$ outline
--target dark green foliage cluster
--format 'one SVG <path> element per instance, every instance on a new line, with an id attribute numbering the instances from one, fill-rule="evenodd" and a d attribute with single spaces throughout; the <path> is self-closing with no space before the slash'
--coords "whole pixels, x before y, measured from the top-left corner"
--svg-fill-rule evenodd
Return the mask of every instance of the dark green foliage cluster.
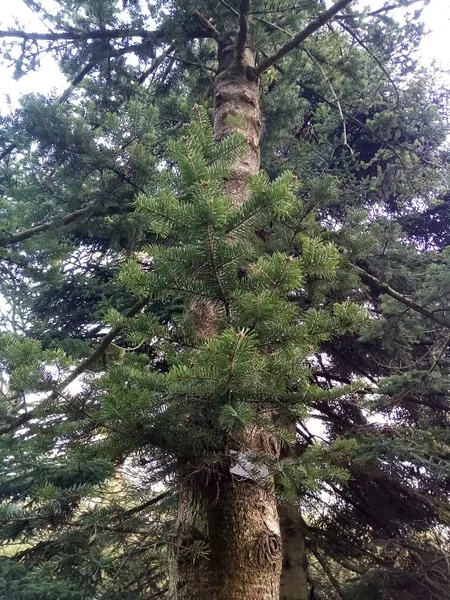
<path id="1" fill-rule="evenodd" d="M 171 187 L 160 189 L 156 195 L 140 197 L 139 208 L 163 242 L 142 248 L 147 264 L 144 268 L 136 262 L 128 262 L 121 271 L 120 282 L 137 296 L 163 300 L 182 299 L 186 308 L 183 314 L 168 326 L 159 324 L 153 315 L 127 321 L 124 326 L 131 342 L 144 344 L 152 341 L 168 359 L 169 373 L 143 372 L 142 364 L 132 365 L 132 359 L 109 372 L 103 382 L 108 391 L 102 403 L 103 415 L 113 427 L 119 427 L 124 419 L 131 432 L 141 426 L 149 443 L 193 462 L 197 456 L 221 451 L 232 431 L 253 425 L 263 428 L 276 425 L 261 416 L 261 410 L 304 414 L 305 408 L 312 399 L 327 401 L 328 394 L 309 381 L 308 357 L 322 342 L 339 333 L 358 329 L 365 320 L 365 312 L 352 303 L 335 304 L 329 311 L 312 308 L 300 314 L 297 304 L 289 299 L 289 293 L 301 292 L 305 281 L 312 277 L 329 281 L 335 278 L 340 259 L 337 247 L 302 234 L 304 211 L 293 176 L 288 172 L 271 182 L 263 171 L 252 181 L 249 201 L 238 207 L 222 192 L 227 165 L 246 151 L 244 141 L 235 135 L 215 144 L 208 114 L 197 109 L 197 115 L 180 140 L 172 145 L 171 153 L 176 161 L 176 173 Z M 256 233 L 267 222 L 291 234 L 291 247 L 267 255 Z M 210 320 L 215 334 L 205 342 L 199 339 L 195 320 L 199 311 L 202 319 Z M 176 342 L 179 352 L 171 350 Z"/>

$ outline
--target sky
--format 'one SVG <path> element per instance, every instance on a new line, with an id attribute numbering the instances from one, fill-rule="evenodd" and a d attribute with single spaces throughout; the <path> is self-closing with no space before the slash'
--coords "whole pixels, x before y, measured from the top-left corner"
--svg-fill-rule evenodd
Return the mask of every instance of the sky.
<path id="1" fill-rule="evenodd" d="M 52 59 L 49 57 L 43 60 L 39 71 L 28 75 L 18 81 L 14 81 L 11 68 L 7 68 L 0 63 L 0 113 L 4 113 L 17 106 L 21 95 L 25 93 L 36 92 L 46 94 L 54 90 L 58 90 L 60 94 L 67 86 L 67 82 Z M 434 61 L 448 71 L 450 76 L 450 2 L 446 0 L 430 0 L 430 4 L 425 8 L 422 17 L 430 33 L 423 42 L 420 51 L 420 59 L 423 64 L 427 65 Z M 45 31 L 44 27 L 37 16 L 27 7 L 23 0 L 17 0 L 7 3 L 3 0 L 0 16 L 0 29 L 13 27 L 16 19 L 28 29 L 36 31 Z M 359 7 L 369 6 L 375 10 L 384 4 L 383 0 L 360 0 Z M 47 0 L 47 5 L 58 4 L 55 0 Z M 420 6 L 418 2 L 411 10 Z"/>

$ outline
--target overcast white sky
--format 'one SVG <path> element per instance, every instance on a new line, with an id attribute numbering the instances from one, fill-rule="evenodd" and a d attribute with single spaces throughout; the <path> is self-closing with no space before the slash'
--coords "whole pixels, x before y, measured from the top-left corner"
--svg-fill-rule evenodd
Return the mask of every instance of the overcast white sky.
<path id="1" fill-rule="evenodd" d="M 12 77 L 12 70 L 0 64 L 0 112 L 5 113 L 11 107 L 17 106 L 18 100 L 21 94 L 33 91 L 47 93 L 56 88 L 60 90 L 65 89 L 67 83 L 52 60 L 49 58 L 42 61 L 41 69 L 36 73 L 32 73 L 18 81 L 14 81 Z M 423 18 L 430 33 L 423 43 L 421 49 L 421 60 L 425 65 L 430 64 L 433 60 L 450 72 L 450 0 L 431 0 L 430 4 L 424 9 Z M 44 26 L 22 0 L 7 3 L 6 0 L 0 0 L 2 4 L 0 18 L 0 30 L 15 26 L 15 19 L 31 30 L 38 31 L 45 31 Z M 363 7 L 369 6 L 374 9 L 384 5 L 383 0 L 360 0 L 359 5 Z M 55 0 L 47 0 L 47 5 L 59 5 Z M 411 10 L 420 5 L 413 5 Z"/>

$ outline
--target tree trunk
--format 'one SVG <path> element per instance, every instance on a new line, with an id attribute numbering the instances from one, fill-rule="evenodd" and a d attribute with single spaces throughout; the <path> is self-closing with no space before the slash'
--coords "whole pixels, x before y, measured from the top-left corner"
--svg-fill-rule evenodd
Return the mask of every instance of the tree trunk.
<path id="1" fill-rule="evenodd" d="M 215 469 L 186 473 L 180 484 L 177 536 L 175 546 L 176 577 L 172 583 L 172 597 L 176 600 L 279 600 L 279 583 L 282 563 L 281 540 L 276 501 L 270 476 L 260 485 L 252 480 L 233 476 L 230 472 L 232 464 L 224 450 L 223 464 Z M 219 69 L 215 81 L 214 131 L 216 139 L 220 140 L 237 131 L 243 134 L 249 146 L 248 153 L 231 166 L 225 189 L 237 206 L 248 200 L 248 186 L 250 177 L 259 171 L 259 146 L 261 127 L 259 103 L 259 85 L 254 73 L 254 58 L 250 49 L 245 49 L 241 64 L 236 64 L 235 42 L 229 38 L 218 40 Z M 191 307 L 195 322 L 201 323 L 197 329 L 199 336 L 210 337 L 215 335 L 217 315 L 212 306 L 203 306 L 197 300 Z M 248 449 L 261 449 L 262 437 L 244 432 L 240 444 L 236 443 L 236 451 Z"/>
<path id="2" fill-rule="evenodd" d="M 191 477 L 183 482 L 179 500 L 179 524 L 177 544 L 177 558 L 178 574 L 176 600 L 278 600 L 281 562 L 281 543 L 276 506 L 272 494 L 250 480 L 239 480 L 225 473 Z"/>
<path id="3" fill-rule="evenodd" d="M 283 563 L 280 584 L 280 600 L 308 600 L 308 586 L 307 582 L 308 572 L 308 564 L 304 532 L 301 522 L 300 513 L 296 514 L 296 509 L 285 506 L 279 506 L 278 511 L 279 515 L 283 550 Z"/>
<path id="4" fill-rule="evenodd" d="M 280 582 L 280 600 L 308 600 L 308 564 L 305 539 L 306 527 L 299 506 L 283 504 L 279 506 L 278 510 L 282 541 L 283 553 L 282 571 Z M 289 415 L 280 415 L 280 424 L 289 431 L 294 438 L 296 434 L 296 419 Z M 281 458 L 292 457 L 300 458 L 302 450 L 299 446 L 282 447 Z"/>
<path id="5" fill-rule="evenodd" d="M 216 139 L 220 140 L 232 133 L 239 132 L 245 137 L 249 147 L 247 154 L 232 165 L 225 188 L 235 204 L 239 205 L 247 201 L 249 178 L 259 172 L 260 164 L 260 153 L 261 119 L 259 101 L 260 92 L 258 79 L 254 73 L 255 62 L 253 54 L 249 48 L 245 49 L 241 65 L 237 66 L 235 62 L 235 45 L 233 40 L 226 39 L 220 41 L 218 54 L 219 68 L 214 84 L 215 101 L 214 116 L 214 130 Z"/>

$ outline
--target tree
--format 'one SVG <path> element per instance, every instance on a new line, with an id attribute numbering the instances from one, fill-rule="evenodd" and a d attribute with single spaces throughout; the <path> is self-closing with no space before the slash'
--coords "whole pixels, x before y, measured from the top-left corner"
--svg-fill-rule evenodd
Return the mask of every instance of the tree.
<path id="1" fill-rule="evenodd" d="M 396 371 L 373 369 L 386 347 L 378 348 L 373 333 L 361 342 L 343 332 L 360 321 L 359 312 L 341 301 L 353 295 L 358 303 L 370 303 L 381 316 L 397 309 L 379 307 L 378 294 L 384 290 L 407 307 L 445 327 L 441 313 L 428 310 L 430 289 L 404 282 L 395 290 L 372 275 L 406 267 L 416 285 L 417 259 L 402 244 L 395 226 L 373 217 L 366 227 L 360 207 L 373 210 L 383 203 L 404 222 L 409 210 L 400 205 L 441 189 L 441 169 L 432 162 L 444 137 L 432 109 L 428 115 L 429 134 L 421 138 L 409 107 L 429 92 L 410 85 L 411 102 L 401 111 L 390 86 L 372 106 L 356 104 L 342 73 L 370 73 L 366 57 L 395 56 L 398 78 L 407 75 L 410 48 L 398 43 L 402 33 L 385 23 L 362 25 L 365 39 L 356 32 L 352 14 L 340 15 L 345 37 L 336 35 L 329 10 L 311 21 L 312 6 L 290 15 L 293 34 L 285 44 L 281 9 L 271 22 L 259 16 L 258 7 L 220 5 L 214 25 L 196 8 L 180 6 L 156 19 L 155 29 L 145 30 L 143 14 L 133 4 L 128 7 L 129 24 L 122 26 L 112 2 L 86 3 L 87 17 L 67 25 L 72 5 L 67 4 L 57 16 L 46 15 L 60 32 L 36 35 L 5 31 L 3 37 L 24 38 L 22 65 L 34 60 L 40 43 L 65 43 L 64 67 L 74 80 L 60 103 L 47 106 L 32 98 L 18 119 L 8 118 L 4 128 L 5 182 L 15 201 L 5 202 L 7 229 L 25 225 L 24 231 L 4 235 L 4 245 L 21 249 L 7 252 L 4 259 L 14 264 L 14 301 L 31 315 L 34 333 L 47 345 L 64 348 L 78 365 L 56 389 L 43 365 L 54 364 L 66 374 L 71 365 L 63 355 L 9 341 L 4 354 L 8 370 L 17 366 L 10 384 L 18 399 L 29 391 L 50 389 L 50 401 L 24 414 L 22 405 L 13 406 L 7 429 L 53 418 L 52 432 L 40 424 L 37 448 L 28 430 L 12 441 L 20 465 L 25 441 L 37 455 L 68 446 L 78 455 L 81 440 L 91 440 L 93 454 L 74 459 L 84 465 L 100 458 L 111 466 L 94 479 L 99 484 L 128 456 L 140 454 L 152 464 L 165 463 L 155 480 L 177 473 L 180 489 L 177 549 L 181 597 L 239 597 L 236 589 L 247 586 L 246 597 L 276 596 L 280 552 L 272 484 L 286 503 L 322 480 L 342 499 L 343 464 L 353 477 L 347 484 L 344 512 L 329 511 L 356 552 L 355 529 L 344 528 L 346 509 L 360 505 L 352 495 L 364 479 L 369 494 L 379 480 L 398 483 L 406 460 L 423 466 L 428 445 L 413 457 L 406 446 L 389 448 L 387 430 L 376 436 L 361 413 L 366 395 L 335 386 L 353 381 L 356 368 L 348 364 L 348 347 L 355 347 L 356 364 L 369 355 L 369 379 Z M 298 109 L 267 120 L 265 159 L 273 184 L 260 175 L 250 184 L 259 167 L 259 79 L 262 74 L 268 115 L 287 98 L 302 94 Z M 215 44 L 218 49 L 214 116 L 215 138 L 224 143 L 214 146 L 204 114 L 183 134 L 172 125 L 187 118 L 187 107 L 200 99 L 211 105 L 209 68 L 215 69 Z M 124 320 L 109 310 L 110 332 L 92 354 L 76 337 L 98 336 L 99 299 L 105 293 L 116 309 L 130 303 L 132 293 L 142 295 Z M 305 422 L 310 407 L 330 421 L 331 448 L 303 443 L 299 432 L 295 449 L 292 425 Z M 61 402 L 66 385 L 99 362 L 114 339 L 125 350 L 138 346 L 134 353 L 116 349 L 108 354 L 107 374 L 74 398 Z M 321 555 L 323 551 L 338 559 L 325 518 L 325 536 L 298 518 L 297 538 L 309 535 L 310 551 L 334 580 Z M 111 285 L 111 277 L 127 255 L 153 241 L 155 234 L 166 237 L 169 248 L 153 245 L 121 274 L 127 290 Z M 263 483 L 229 477 L 230 465 L 244 461 L 272 473 Z M 439 348 L 440 334 L 430 340 L 415 316 L 415 337 L 407 336 L 408 353 L 416 342 Z M 280 176 L 280 167 L 299 172 L 305 203 L 296 205 L 288 175 Z M 315 351 L 332 357 L 311 383 L 307 356 Z M 397 459 L 395 475 L 388 478 L 372 455 L 382 441 L 390 466 Z M 53 297 L 56 285 L 61 293 L 58 311 L 52 306 L 53 332 L 35 316 L 48 315 L 46 298 Z M 237 363 L 236 389 L 220 388 L 219 374 L 229 364 Z M 290 53 L 307 39 L 303 52 L 313 73 L 304 75 Z M 338 71 L 326 71 L 348 45 L 349 34 L 362 50 L 348 52 Z M 148 300 L 148 282 L 161 291 L 184 281 L 184 290 Z M 380 406 L 398 396 L 398 385 L 412 386 L 396 377 L 391 389 L 383 387 Z M 372 456 L 369 473 L 348 460 L 356 437 L 355 457 Z M 261 526 L 261 498 L 271 507 L 274 530 Z M 336 247 L 320 239 L 319 232 L 327 221 L 334 227 L 320 233 L 346 250 L 346 260 L 338 260 Z M 149 388 L 166 400 L 144 415 Z M 66 104 L 74 87 L 82 82 L 88 94 L 75 104 Z M 173 134 L 187 136 L 168 157 L 163 147 Z M 135 86 L 153 75 L 152 97 L 142 97 Z M 417 508 L 421 503 L 406 479 L 400 489 Z M 361 523 L 368 541 L 375 524 L 371 509 Z M 271 273 L 279 288 L 263 287 L 256 273 Z M 67 277 L 69 259 L 93 279 L 86 287 L 74 267 Z M 365 89 L 378 89 L 387 68 L 383 65 Z M 80 317 L 67 319 L 66 298 L 74 299 Z M 152 199 L 142 200 L 140 213 L 134 213 L 133 198 L 139 190 Z M 437 261 L 424 254 L 422 265 L 433 277 Z M 23 283 L 34 282 L 35 298 L 23 299 Z M 355 272 L 371 285 L 374 294 L 364 296 Z M 231 243 L 231 224 L 249 214 Z M 433 472 L 438 502 L 445 477 Z M 136 71 L 123 58 L 137 52 L 140 61 Z M 184 71 L 192 62 L 202 66 L 202 77 Z M 156 135 L 156 119 L 168 118 L 162 136 Z M 182 178 L 166 182 L 176 162 Z M 239 159 L 229 164 L 225 139 Z M 35 365 L 33 377 L 20 370 L 24 362 Z M 327 21 L 331 31 L 310 38 Z M 257 381 L 254 369 L 258 364 L 267 378 Z M 24 152 L 30 138 L 39 144 L 38 149 Z M 319 179 L 324 166 L 335 178 Z M 101 224 L 101 235 L 90 227 L 92 219 Z M 258 62 L 247 46 L 249 31 Z M 303 286 L 305 291 L 284 299 L 287 293 Z M 201 363 L 206 359 L 217 369 L 211 373 Z M 26 481 L 18 494 L 26 498 L 29 485 Z M 212 200 L 213 214 L 200 210 Z M 335 411 L 329 400 L 343 396 Z M 55 190 L 65 192 L 57 207 Z M 36 189 L 40 203 L 28 200 Z M 42 181 L 42 159 L 49 177 Z M 416 290 L 420 303 L 406 296 Z M 407 520 L 417 523 L 424 510 Z M 229 552 L 217 547 L 225 538 Z M 389 529 L 383 518 L 378 531 Z M 214 565 L 227 585 L 210 569 Z M 433 519 L 429 501 L 424 508 Z M 223 190 L 236 206 L 228 205 Z M 282 273 L 294 278 L 284 283 Z"/>

